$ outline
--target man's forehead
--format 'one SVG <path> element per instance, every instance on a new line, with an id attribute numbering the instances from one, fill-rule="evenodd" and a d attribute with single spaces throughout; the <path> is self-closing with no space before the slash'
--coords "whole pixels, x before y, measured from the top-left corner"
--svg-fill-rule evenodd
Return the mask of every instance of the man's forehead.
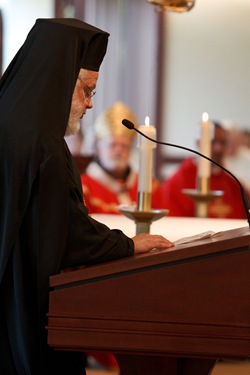
<path id="1" fill-rule="evenodd" d="M 103 137 L 103 141 L 107 144 L 121 144 L 130 145 L 131 143 L 130 139 L 127 137 L 123 135 L 110 135 L 104 138 Z M 119 124 L 118 125 L 119 127 Z"/>

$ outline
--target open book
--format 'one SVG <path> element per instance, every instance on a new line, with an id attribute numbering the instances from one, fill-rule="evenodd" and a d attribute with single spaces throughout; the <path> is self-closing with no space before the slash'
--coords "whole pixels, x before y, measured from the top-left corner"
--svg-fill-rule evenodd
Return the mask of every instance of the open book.
<path id="1" fill-rule="evenodd" d="M 178 240 L 174 241 L 175 245 L 178 245 L 192 242 L 203 239 L 209 238 L 221 232 L 208 231 L 198 234 L 187 237 L 184 237 Z"/>

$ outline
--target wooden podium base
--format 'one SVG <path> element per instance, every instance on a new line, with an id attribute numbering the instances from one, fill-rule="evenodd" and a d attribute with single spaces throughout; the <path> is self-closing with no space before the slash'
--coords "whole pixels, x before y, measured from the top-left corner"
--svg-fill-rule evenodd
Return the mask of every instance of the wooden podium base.
<path id="1" fill-rule="evenodd" d="M 133 355 L 125 355 L 115 354 L 115 357 L 119 365 L 120 369 L 120 375 L 154 375 L 152 374 L 163 375 L 209 375 L 214 367 L 217 361 L 212 359 L 194 358 L 179 358 L 159 356 Z"/>
<path id="2" fill-rule="evenodd" d="M 217 233 L 213 237 L 186 244 L 178 245 L 175 248 L 126 258 L 55 275 L 50 278 L 50 300 L 48 316 L 48 344 L 57 350 L 86 351 L 99 351 L 115 353 L 122 375 L 209 375 L 217 359 L 245 359 L 250 357 L 250 300 L 249 296 L 250 274 L 250 231 L 249 226 Z"/>

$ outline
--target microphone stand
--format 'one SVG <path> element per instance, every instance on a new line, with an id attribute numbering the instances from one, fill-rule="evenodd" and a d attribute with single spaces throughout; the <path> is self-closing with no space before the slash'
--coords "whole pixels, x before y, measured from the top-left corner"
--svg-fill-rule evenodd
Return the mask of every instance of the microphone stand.
<path id="1" fill-rule="evenodd" d="M 208 216 L 208 205 L 210 201 L 224 194 L 224 192 L 219 190 L 215 190 L 213 191 L 209 190 L 210 186 L 210 177 L 206 177 L 202 176 L 203 177 L 198 177 L 197 182 L 197 189 L 183 189 L 182 192 L 194 200 L 195 204 L 195 216 L 199 218 L 207 218 Z"/>

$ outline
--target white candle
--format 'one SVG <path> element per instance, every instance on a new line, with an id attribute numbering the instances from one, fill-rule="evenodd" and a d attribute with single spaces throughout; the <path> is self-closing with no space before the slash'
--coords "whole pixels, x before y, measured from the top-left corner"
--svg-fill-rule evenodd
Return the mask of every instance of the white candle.
<path id="1" fill-rule="evenodd" d="M 138 192 L 143 192 L 152 193 L 152 183 L 153 161 L 153 150 L 156 146 L 156 144 L 142 136 L 143 135 L 138 134 L 138 138 L 139 158 L 139 164 L 138 187 Z M 145 121 L 145 125 L 140 125 L 138 129 L 147 136 L 151 138 L 156 139 L 156 129 L 154 125 L 149 125 L 149 118 L 150 117 L 146 116 Z"/>
<path id="2" fill-rule="evenodd" d="M 213 124 L 209 121 L 208 120 L 209 118 L 207 113 L 205 112 L 202 116 L 202 121 L 200 124 L 200 153 L 203 154 L 208 157 L 211 158 L 211 143 L 213 136 L 213 132 L 214 128 Z M 204 177 L 209 178 L 211 173 L 211 162 L 209 161 L 204 158 L 200 157 L 199 161 L 198 170 L 198 176 L 200 177 Z"/>

